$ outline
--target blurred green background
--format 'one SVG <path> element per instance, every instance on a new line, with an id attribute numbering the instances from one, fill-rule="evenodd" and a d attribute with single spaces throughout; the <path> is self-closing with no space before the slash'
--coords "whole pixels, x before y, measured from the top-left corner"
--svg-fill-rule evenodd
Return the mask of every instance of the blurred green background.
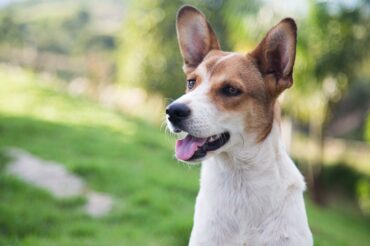
<path id="1" fill-rule="evenodd" d="M 174 140 L 164 129 L 164 106 L 183 92 L 185 85 L 181 59 L 176 40 L 175 17 L 177 9 L 184 3 L 195 5 L 207 15 L 224 49 L 245 52 L 251 51 L 268 30 L 281 19 L 288 16 L 293 17 L 298 25 L 298 44 L 293 87 L 282 96 L 283 116 L 282 130 L 288 150 L 305 177 L 309 188 L 306 197 L 307 210 L 316 245 L 370 245 L 370 235 L 370 0 L 294 0 L 284 1 L 262 0 L 202 0 L 198 1 L 132 0 L 48 0 L 0 0 L 0 245 L 187 245 L 192 224 L 193 208 L 198 188 L 199 168 L 178 163 L 173 156 Z M 85 191 L 74 196 L 58 197 L 10 172 L 15 157 L 9 154 L 9 148 L 21 149 L 41 161 L 45 160 L 54 161 L 85 182 L 87 188 L 110 196 L 114 204 L 106 214 L 98 216 L 89 215 L 83 207 L 89 201 Z"/>

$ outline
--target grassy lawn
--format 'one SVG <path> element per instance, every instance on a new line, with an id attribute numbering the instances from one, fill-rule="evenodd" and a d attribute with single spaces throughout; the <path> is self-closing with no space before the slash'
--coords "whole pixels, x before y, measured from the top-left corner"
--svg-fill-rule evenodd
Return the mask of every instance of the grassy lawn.
<path id="1" fill-rule="evenodd" d="M 81 208 L 85 201 L 79 197 L 63 200 L 56 200 L 44 191 L 31 187 L 0 171 L 0 245 L 172 245 L 177 246 L 186 245 L 191 228 L 194 202 L 198 186 L 199 168 L 184 166 L 173 159 L 173 140 L 157 127 L 144 122 L 118 113 L 84 99 L 73 97 L 61 92 L 60 88 L 31 73 L 0 66 L 0 165 L 0 169 L 4 168 L 8 160 L 3 151 L 7 147 L 12 146 L 22 148 L 42 158 L 57 161 L 66 165 L 68 169 L 84 178 L 89 186 L 95 190 L 111 194 L 114 198 L 115 204 L 113 211 L 103 218 L 95 219 L 84 214 Z M 307 206 L 310 223 L 316 239 L 316 245 L 367 245 L 370 241 L 370 221 L 350 209 L 336 208 L 319 208 L 308 202 Z"/>

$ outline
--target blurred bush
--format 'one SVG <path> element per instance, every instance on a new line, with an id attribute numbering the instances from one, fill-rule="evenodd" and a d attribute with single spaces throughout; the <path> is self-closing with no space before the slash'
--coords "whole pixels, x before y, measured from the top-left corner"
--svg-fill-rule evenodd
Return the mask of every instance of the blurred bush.
<path id="1" fill-rule="evenodd" d="M 370 114 L 367 118 L 366 125 L 366 130 L 365 135 L 366 139 L 370 146 Z"/>
<path id="2" fill-rule="evenodd" d="M 362 210 L 365 214 L 370 215 L 370 182 L 369 178 L 364 178 L 358 181 L 357 189 L 357 193 L 359 204 Z"/>
<path id="3" fill-rule="evenodd" d="M 318 181 L 322 188 L 322 192 L 328 202 L 342 200 L 355 201 L 356 206 L 360 208 L 362 214 L 366 215 L 370 215 L 370 177 L 367 173 L 361 172 L 351 166 L 347 163 L 335 163 L 328 165 L 323 166 L 322 174 Z M 298 160 L 295 162 L 298 163 L 299 168 L 303 171 L 304 175 L 307 176 L 310 169 L 310 167 Z"/>
<path id="4" fill-rule="evenodd" d="M 132 1 L 130 8 L 131 10 L 127 17 L 126 22 L 120 35 L 119 49 L 118 53 L 117 72 L 118 80 L 127 86 L 134 87 L 141 87 L 151 91 L 159 92 L 167 97 L 179 95 L 180 91 L 185 86 L 181 82 L 185 79 L 181 72 L 182 64 L 175 37 L 175 27 L 174 16 L 181 1 L 148 1 Z"/>
<path id="5" fill-rule="evenodd" d="M 343 163 L 337 163 L 337 164 L 324 167 L 324 173 L 323 171 L 322 181 L 326 184 L 325 187 L 329 187 L 326 189 L 339 190 L 343 192 L 352 197 L 356 197 L 357 191 L 358 182 L 366 177 L 365 175 L 359 172 L 354 169 Z"/>

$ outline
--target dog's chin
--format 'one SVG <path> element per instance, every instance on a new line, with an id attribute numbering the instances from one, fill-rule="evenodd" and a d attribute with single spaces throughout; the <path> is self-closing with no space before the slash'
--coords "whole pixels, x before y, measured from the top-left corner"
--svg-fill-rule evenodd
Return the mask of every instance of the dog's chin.
<path id="1" fill-rule="evenodd" d="M 226 131 L 219 134 L 217 134 L 207 137 L 196 137 L 188 133 L 182 140 L 177 140 L 176 145 L 176 158 L 181 161 L 189 163 L 197 163 L 205 160 L 213 156 L 218 153 L 222 152 L 225 148 L 230 139 L 230 132 Z"/>

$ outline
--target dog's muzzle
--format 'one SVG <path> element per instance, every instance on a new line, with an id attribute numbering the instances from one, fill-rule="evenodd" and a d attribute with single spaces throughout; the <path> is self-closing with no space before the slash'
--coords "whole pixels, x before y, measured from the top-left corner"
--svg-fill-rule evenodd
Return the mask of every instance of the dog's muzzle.
<path id="1" fill-rule="evenodd" d="M 186 161 L 195 161 L 204 158 L 208 152 L 217 150 L 227 143 L 230 137 L 229 132 L 224 132 L 210 136 L 202 137 L 196 137 L 192 135 L 188 132 L 188 133 L 185 138 L 176 141 L 176 157 L 181 160 Z M 190 117 L 191 113 L 190 108 L 186 105 L 182 103 L 173 103 L 167 107 L 166 112 L 168 119 L 172 126 L 174 132 L 180 132 L 182 131 L 187 132 L 187 130 L 183 127 L 185 127 L 186 120 Z"/>

